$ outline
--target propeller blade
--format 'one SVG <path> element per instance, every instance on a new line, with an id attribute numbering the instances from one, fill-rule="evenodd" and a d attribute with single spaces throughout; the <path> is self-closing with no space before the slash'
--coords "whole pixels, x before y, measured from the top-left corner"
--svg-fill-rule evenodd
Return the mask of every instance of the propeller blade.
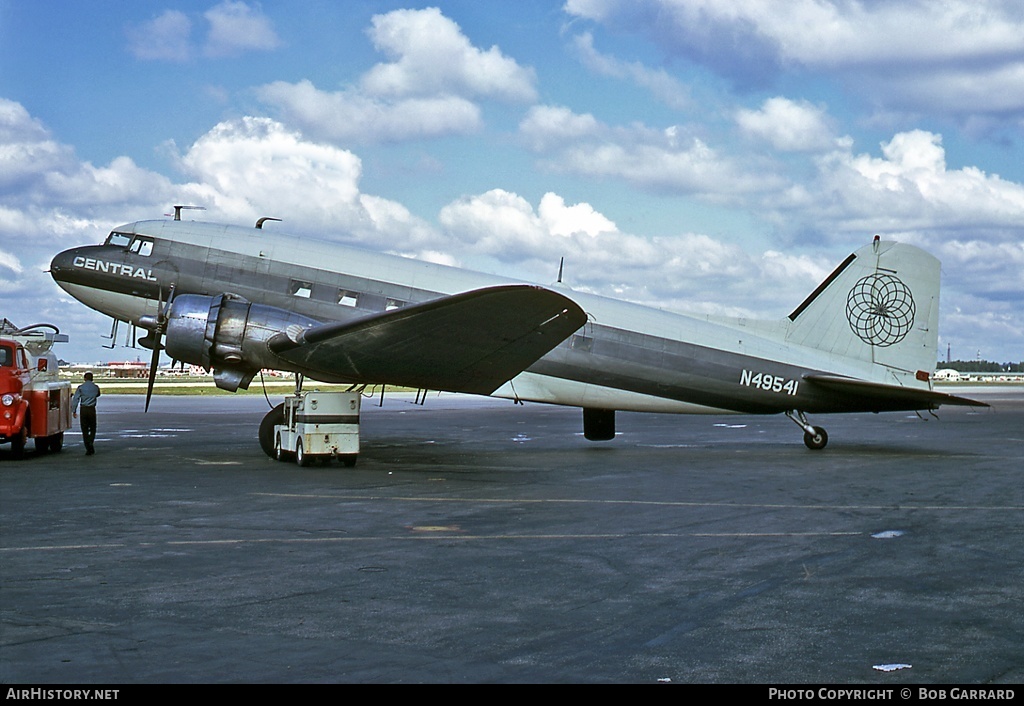
<path id="1" fill-rule="evenodd" d="M 173 283 L 169 290 L 167 302 L 163 303 L 162 292 L 162 287 L 158 292 L 157 321 L 152 334 L 154 339 L 147 387 L 146 400 L 144 412 L 148 412 L 155 383 L 155 379 L 160 357 L 160 353 L 163 348 L 162 341 L 163 335 L 167 328 L 168 314 L 174 294 L 174 288 Z"/>
<path id="2" fill-rule="evenodd" d="M 145 408 L 144 412 L 148 412 L 152 394 L 154 387 L 157 368 L 159 363 L 161 347 L 158 338 L 153 348 L 153 353 L 150 366 L 147 388 Z"/>

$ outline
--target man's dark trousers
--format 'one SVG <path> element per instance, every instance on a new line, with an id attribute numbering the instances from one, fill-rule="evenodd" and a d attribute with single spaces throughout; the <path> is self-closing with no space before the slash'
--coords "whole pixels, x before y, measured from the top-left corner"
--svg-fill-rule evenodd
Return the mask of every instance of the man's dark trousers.
<path id="1" fill-rule="evenodd" d="M 96 410 L 95 406 L 86 406 L 82 405 L 80 412 L 80 420 L 83 439 L 87 454 L 94 454 L 94 443 L 97 425 L 96 420 Z"/>

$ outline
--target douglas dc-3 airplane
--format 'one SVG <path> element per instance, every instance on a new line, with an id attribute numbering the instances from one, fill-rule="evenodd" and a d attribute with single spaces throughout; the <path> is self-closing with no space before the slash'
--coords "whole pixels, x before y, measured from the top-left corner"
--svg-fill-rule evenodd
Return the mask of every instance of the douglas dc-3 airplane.
<path id="1" fill-rule="evenodd" d="M 161 348 L 173 359 L 212 369 L 217 387 L 231 391 L 247 387 L 261 369 L 289 370 L 320 382 L 394 385 L 582 407 L 585 438 L 604 441 L 615 437 L 615 410 L 669 413 L 786 413 L 803 431 L 807 447 L 821 450 L 827 443 L 826 431 L 809 423 L 806 414 L 936 409 L 939 405 L 987 405 L 933 390 L 930 379 L 936 360 L 940 273 L 938 260 L 914 246 L 876 240 L 850 255 L 785 319 L 770 321 L 689 316 L 550 286 L 537 286 L 456 268 L 264 231 L 262 219 L 252 228 L 180 220 L 180 208 L 172 220 L 140 221 L 113 229 L 104 244 L 69 249 L 53 257 L 50 274 L 62 288 L 89 307 L 150 332 L 139 342 L 154 350 L 149 394 Z M 280 407 L 269 414 L 260 429 L 279 421 Z M 273 443 L 261 433 L 261 446 L 273 456 Z"/>

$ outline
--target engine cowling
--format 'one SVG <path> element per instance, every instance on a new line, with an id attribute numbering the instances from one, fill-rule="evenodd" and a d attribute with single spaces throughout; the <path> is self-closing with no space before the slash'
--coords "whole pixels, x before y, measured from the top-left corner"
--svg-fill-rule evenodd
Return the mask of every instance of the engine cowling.
<path id="1" fill-rule="evenodd" d="M 263 368 L 281 368 L 281 361 L 267 348 L 267 340 L 295 326 L 304 329 L 320 325 L 318 321 L 280 308 L 252 303 L 238 296 L 226 293 L 218 296 L 180 295 L 173 300 L 167 315 L 165 352 L 174 359 L 213 370 L 216 385 L 221 389 L 236 391 L 239 387 L 246 389 L 256 373 Z"/>

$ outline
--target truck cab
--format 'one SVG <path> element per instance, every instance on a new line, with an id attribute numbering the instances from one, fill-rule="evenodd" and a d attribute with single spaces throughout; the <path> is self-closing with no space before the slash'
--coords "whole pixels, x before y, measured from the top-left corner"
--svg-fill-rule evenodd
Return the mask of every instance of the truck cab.
<path id="1" fill-rule="evenodd" d="M 60 451 L 63 446 L 63 434 L 72 424 L 70 382 L 60 380 L 57 357 L 51 350 L 52 344 L 69 340 L 50 324 L 39 324 L 21 329 L 4 318 L 0 324 L 0 444 L 10 443 L 13 457 L 21 457 L 29 438 L 34 439 L 37 451 Z"/>

